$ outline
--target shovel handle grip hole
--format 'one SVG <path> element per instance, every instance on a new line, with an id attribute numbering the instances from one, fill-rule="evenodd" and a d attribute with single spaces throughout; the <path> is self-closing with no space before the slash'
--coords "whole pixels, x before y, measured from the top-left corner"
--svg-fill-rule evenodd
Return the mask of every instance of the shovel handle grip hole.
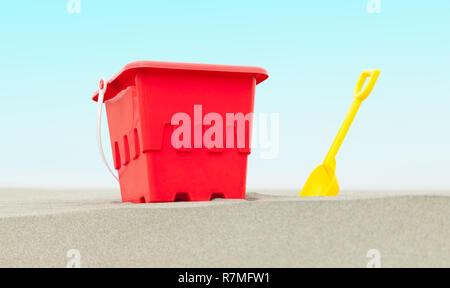
<path id="1" fill-rule="evenodd" d="M 380 73 L 380 71 L 376 69 L 365 69 L 361 74 L 359 79 L 355 87 L 354 92 L 354 97 L 358 100 L 362 102 L 363 101 L 369 96 L 375 84 Z M 364 85 L 367 80 L 367 83 L 364 88 Z"/>

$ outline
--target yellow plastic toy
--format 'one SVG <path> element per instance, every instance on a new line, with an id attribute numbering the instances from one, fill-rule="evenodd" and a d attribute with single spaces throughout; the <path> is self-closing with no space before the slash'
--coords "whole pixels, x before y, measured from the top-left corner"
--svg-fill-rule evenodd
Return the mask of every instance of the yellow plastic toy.
<path id="1" fill-rule="evenodd" d="M 361 104 L 370 94 L 375 84 L 380 73 L 380 71 L 375 69 L 372 70 L 364 69 L 354 89 L 354 101 L 325 159 L 322 165 L 319 165 L 311 174 L 307 180 L 299 196 L 302 197 L 327 196 L 337 196 L 340 188 L 335 174 L 336 164 L 335 158 L 340 147 L 350 127 Z M 368 82 L 365 88 L 361 93 L 361 91 L 367 78 L 369 78 Z"/>

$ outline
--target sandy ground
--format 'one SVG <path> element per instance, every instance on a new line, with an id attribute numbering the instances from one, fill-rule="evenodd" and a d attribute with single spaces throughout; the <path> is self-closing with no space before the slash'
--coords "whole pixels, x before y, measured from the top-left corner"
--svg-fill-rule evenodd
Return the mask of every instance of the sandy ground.
<path id="1" fill-rule="evenodd" d="M 8 190 L 2 189 L 0 195 L 0 267 L 65 267 L 72 258 L 67 256 L 68 250 L 77 249 L 81 255 L 80 262 L 82 267 L 364 267 L 374 258 L 366 256 L 369 250 L 376 249 L 379 253 L 381 267 L 450 267 L 450 192 L 342 192 L 338 198 L 299 199 L 296 191 L 267 191 L 263 193 L 248 193 L 246 200 L 229 200 L 217 199 L 211 202 L 188 202 L 149 204 L 138 204 L 120 203 L 119 191 L 72 191 Z M 283 194 L 289 196 L 276 196 L 268 194 Z"/>

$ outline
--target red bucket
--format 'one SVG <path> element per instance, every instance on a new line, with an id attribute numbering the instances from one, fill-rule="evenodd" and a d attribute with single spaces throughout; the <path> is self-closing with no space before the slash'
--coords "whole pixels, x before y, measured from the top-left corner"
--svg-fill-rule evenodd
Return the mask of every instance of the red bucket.
<path id="1" fill-rule="evenodd" d="M 213 198 L 245 199 L 247 158 L 250 153 L 250 144 L 255 86 L 269 77 L 263 68 L 253 67 L 140 61 L 128 64 L 108 82 L 106 92 L 104 96 L 115 167 L 118 171 L 123 202 L 145 203 L 149 202 L 196 201 L 208 201 Z M 213 147 L 205 147 L 204 143 L 197 143 L 211 126 L 217 123 L 200 118 L 210 113 L 222 117 L 223 139 L 216 140 L 224 143 Z M 191 144 L 175 148 L 171 136 L 185 121 L 173 124 L 173 116 L 177 113 L 182 113 L 192 119 L 191 139 L 182 137 L 185 144 L 187 140 Z M 239 121 L 245 121 L 245 138 L 240 142 Z M 229 115 L 236 115 L 230 121 L 226 121 Z M 238 115 L 251 115 L 242 120 Z M 98 100 L 98 90 L 94 96 L 94 101 Z"/>

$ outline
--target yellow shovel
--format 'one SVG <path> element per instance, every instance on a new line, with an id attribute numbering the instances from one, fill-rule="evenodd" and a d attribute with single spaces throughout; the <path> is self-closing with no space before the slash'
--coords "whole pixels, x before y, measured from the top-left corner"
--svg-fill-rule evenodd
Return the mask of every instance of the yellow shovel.
<path id="1" fill-rule="evenodd" d="M 339 192 L 339 185 L 335 175 L 336 163 L 335 157 L 348 131 L 361 104 L 370 94 L 375 84 L 380 73 L 380 70 L 363 70 L 363 71 L 354 89 L 354 101 L 347 115 L 345 120 L 340 129 L 322 165 L 319 165 L 311 174 L 307 180 L 299 196 L 302 197 L 325 196 L 337 196 Z M 368 82 L 365 88 L 361 93 L 361 91 L 367 78 L 369 78 Z"/>

